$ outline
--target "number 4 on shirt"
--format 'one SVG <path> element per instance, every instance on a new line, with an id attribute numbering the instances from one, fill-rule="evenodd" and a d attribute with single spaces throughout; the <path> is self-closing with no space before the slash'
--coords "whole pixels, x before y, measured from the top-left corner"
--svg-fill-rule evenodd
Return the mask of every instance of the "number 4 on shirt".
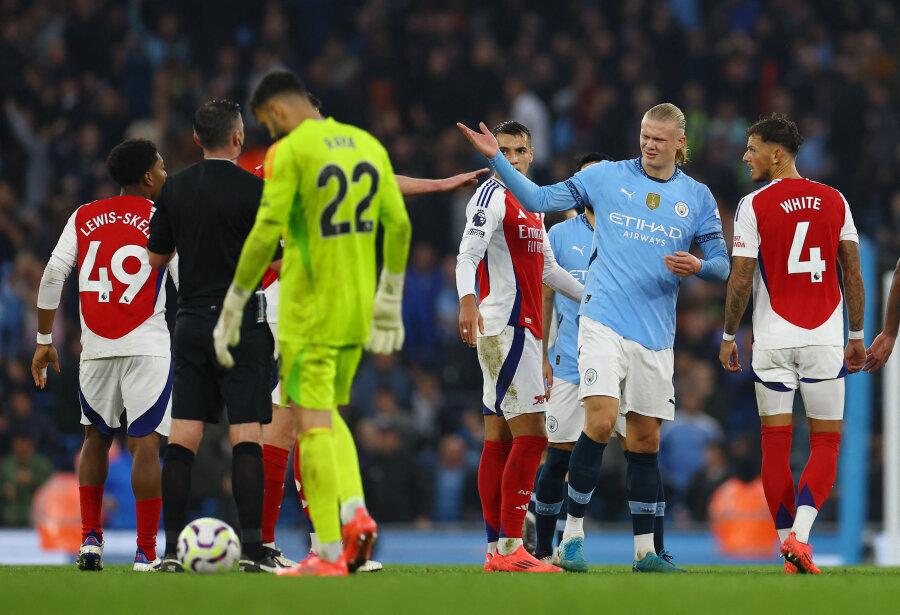
<path id="1" fill-rule="evenodd" d="M 818 247 L 809 247 L 809 260 L 802 261 L 803 249 L 810 223 L 809 221 L 802 221 L 797 223 L 788 259 L 788 274 L 795 274 L 809 273 L 811 283 L 823 282 L 823 274 L 826 269 L 826 263 L 821 257 L 821 249 Z"/>

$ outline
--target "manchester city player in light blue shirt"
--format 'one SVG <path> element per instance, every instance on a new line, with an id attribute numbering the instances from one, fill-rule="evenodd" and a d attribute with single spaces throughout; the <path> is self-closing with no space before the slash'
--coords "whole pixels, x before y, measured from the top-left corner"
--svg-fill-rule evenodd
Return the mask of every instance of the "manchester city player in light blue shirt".
<path id="1" fill-rule="evenodd" d="M 560 552 L 560 565 L 571 570 L 586 570 L 583 553 L 583 515 L 598 480 L 602 455 L 620 413 L 626 416 L 626 441 L 629 452 L 626 481 L 634 531 L 634 570 L 641 572 L 678 572 L 678 568 L 656 554 L 653 537 L 654 518 L 658 508 L 659 478 L 657 458 L 661 420 L 674 420 L 673 351 L 676 301 L 681 278 L 694 275 L 709 281 L 728 279 L 729 262 L 716 203 L 709 189 L 677 168 L 686 161 L 683 113 L 674 105 L 665 102 L 650 109 L 641 120 L 639 159 L 592 164 L 566 181 L 541 188 L 514 170 L 499 153 L 496 140 L 482 123 L 481 134 L 459 124 L 460 129 L 478 151 L 487 156 L 504 183 L 528 211 L 559 211 L 590 202 L 596 213 L 595 235 L 584 296 L 579 313 L 579 355 L 580 393 L 585 405 L 585 425 L 570 458 L 566 527 Z M 687 252 L 695 241 L 706 258 L 701 260 Z"/>

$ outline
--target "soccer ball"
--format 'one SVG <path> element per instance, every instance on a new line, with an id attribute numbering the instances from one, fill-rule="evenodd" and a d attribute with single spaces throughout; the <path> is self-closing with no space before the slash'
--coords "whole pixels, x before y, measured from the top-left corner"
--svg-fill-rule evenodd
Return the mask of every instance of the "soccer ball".
<path id="1" fill-rule="evenodd" d="M 193 520 L 183 529 L 178 538 L 177 551 L 178 559 L 186 569 L 201 574 L 208 574 L 232 571 L 241 553 L 239 540 L 233 528 L 223 521 L 209 517 Z"/>

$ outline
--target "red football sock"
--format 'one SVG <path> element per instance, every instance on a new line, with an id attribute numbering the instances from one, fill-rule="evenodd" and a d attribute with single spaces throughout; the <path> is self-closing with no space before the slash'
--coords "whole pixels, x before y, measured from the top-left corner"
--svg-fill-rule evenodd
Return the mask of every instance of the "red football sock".
<path id="1" fill-rule="evenodd" d="M 137 537 L 137 545 L 151 562 L 156 559 L 156 541 L 158 532 L 162 502 L 162 497 L 136 501 Z"/>
<path id="2" fill-rule="evenodd" d="M 764 426 L 762 428 L 761 448 L 763 452 L 761 470 L 761 476 L 765 495 L 776 529 L 786 529 L 792 526 L 795 515 L 795 501 L 796 495 L 790 465 L 790 455 L 792 435 L 792 426 Z"/>
<path id="3" fill-rule="evenodd" d="M 263 464 L 265 477 L 262 522 L 262 539 L 264 543 L 274 542 L 275 527 L 280 513 L 280 508 L 284 494 L 284 485 L 287 466 L 290 450 L 266 444 L 263 447 Z"/>
<path id="4" fill-rule="evenodd" d="M 79 494 L 82 524 L 82 541 L 86 538 L 90 531 L 95 531 L 102 539 L 102 526 L 101 521 L 104 486 L 101 485 L 97 486 L 79 486 Z"/>
<path id="5" fill-rule="evenodd" d="M 488 542 L 494 542 L 498 540 L 501 523 L 502 484 L 505 468 L 513 446 L 513 441 L 493 441 L 485 440 L 478 471 L 478 487 L 483 513 Z"/>
<path id="6" fill-rule="evenodd" d="M 529 436 L 514 437 L 512 449 L 504 470 L 502 480 L 501 530 L 499 535 L 510 538 L 522 538 L 522 527 L 535 483 L 536 472 L 540 464 L 541 456 L 547 445 L 548 441 L 547 437 Z"/>
<path id="7" fill-rule="evenodd" d="M 841 438 L 841 433 L 810 433 L 810 456 L 799 481 L 798 492 L 799 490 L 798 505 L 814 506 L 817 510 L 823 505 L 831 491 L 835 482 L 837 469 L 837 461 Z"/>

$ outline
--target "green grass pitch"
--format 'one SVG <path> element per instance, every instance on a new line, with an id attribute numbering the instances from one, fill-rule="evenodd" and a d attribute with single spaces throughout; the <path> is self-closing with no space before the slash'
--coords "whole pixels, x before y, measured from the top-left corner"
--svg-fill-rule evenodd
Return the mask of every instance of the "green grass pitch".
<path id="1" fill-rule="evenodd" d="M 387 566 L 384 571 L 338 579 L 292 578 L 234 573 L 221 575 L 133 573 L 128 565 L 107 565 L 103 572 L 82 572 L 67 566 L 0 566 L 0 614 L 82 613 L 223 615 L 269 613 L 324 615 L 335 613 L 427 613 L 556 614 L 579 613 L 603 615 L 618 613 L 700 614 L 841 613 L 897 612 L 900 607 L 900 569 L 862 566 L 826 569 L 821 576 L 782 576 L 778 567 L 687 567 L 691 574 L 675 575 L 634 574 L 625 566 L 593 567 L 588 574 L 533 574 L 483 573 L 478 566 Z"/>

